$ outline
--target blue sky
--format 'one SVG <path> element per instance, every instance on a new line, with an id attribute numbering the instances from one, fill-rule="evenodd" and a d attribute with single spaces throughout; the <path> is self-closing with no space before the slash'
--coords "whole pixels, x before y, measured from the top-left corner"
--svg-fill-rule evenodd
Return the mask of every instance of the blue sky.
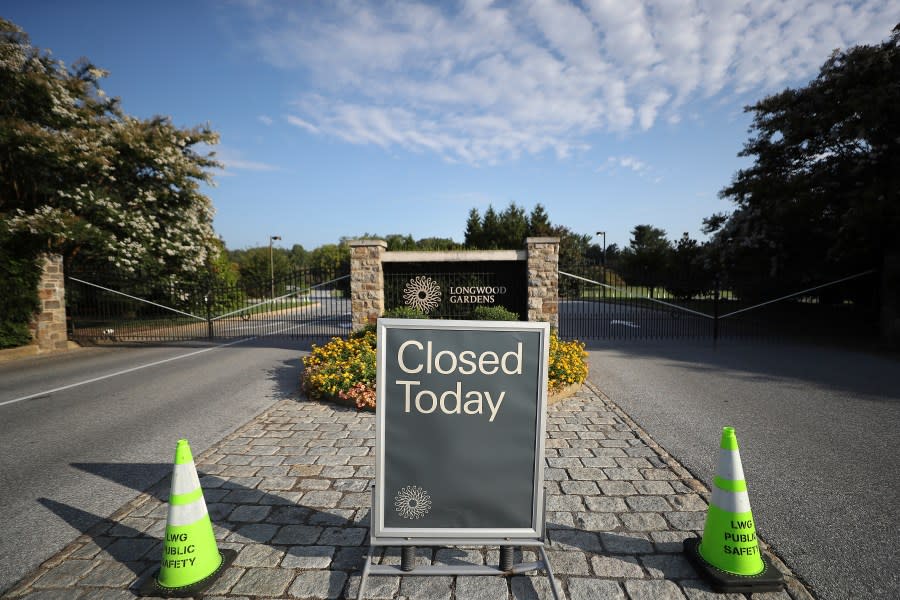
<path id="1" fill-rule="evenodd" d="M 216 209 L 215 228 L 230 249 L 267 245 L 270 235 L 281 235 L 281 247 L 301 244 L 308 249 L 365 233 L 397 233 L 462 239 L 469 209 L 544 204 L 553 222 L 587 235 L 604 229 L 607 243 L 627 245 L 633 226 L 647 223 L 665 229 L 673 241 L 686 231 L 699 240 L 702 218 L 732 207 L 717 194 L 747 161 L 736 156 L 746 140 L 750 117 L 742 108 L 771 93 L 808 82 L 834 49 L 886 39 L 899 16 L 889 0 L 839 1 L 616 0 L 489 2 L 280 2 L 261 0 L 155 2 L 2 0 L 0 14 L 26 30 L 34 43 L 68 64 L 83 56 L 110 72 L 102 87 L 135 116 L 170 115 L 179 126 L 209 123 L 222 137 L 216 152 L 225 166 L 207 192 Z"/>

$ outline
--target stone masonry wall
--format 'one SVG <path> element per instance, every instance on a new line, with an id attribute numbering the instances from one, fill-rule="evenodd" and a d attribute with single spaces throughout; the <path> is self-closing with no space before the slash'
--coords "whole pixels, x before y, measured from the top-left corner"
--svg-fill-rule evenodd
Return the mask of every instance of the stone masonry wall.
<path id="1" fill-rule="evenodd" d="M 43 259 L 42 274 L 38 289 L 40 308 L 32 323 L 33 337 L 41 352 L 47 352 L 67 349 L 67 342 L 64 275 L 62 257 L 58 255 L 45 255 Z"/>
<path id="2" fill-rule="evenodd" d="M 384 279 L 381 265 L 382 257 L 388 245 L 382 240 L 355 240 L 350 242 L 351 252 L 351 330 L 355 331 L 370 323 L 374 323 L 384 310 Z"/>
<path id="3" fill-rule="evenodd" d="M 384 279 L 382 265 L 388 244 L 382 240 L 355 240 L 350 242 L 351 252 L 351 329 L 355 331 L 370 323 L 374 323 L 384 310 Z M 559 237 L 536 237 L 526 239 L 528 320 L 547 322 L 554 328 L 558 327 L 558 287 Z"/>
<path id="4" fill-rule="evenodd" d="M 551 237 L 535 237 L 526 239 L 528 280 L 528 321 L 549 322 L 552 328 L 557 328 L 559 323 L 558 312 L 558 292 L 559 274 L 558 270 L 559 256 L 559 238 Z"/>

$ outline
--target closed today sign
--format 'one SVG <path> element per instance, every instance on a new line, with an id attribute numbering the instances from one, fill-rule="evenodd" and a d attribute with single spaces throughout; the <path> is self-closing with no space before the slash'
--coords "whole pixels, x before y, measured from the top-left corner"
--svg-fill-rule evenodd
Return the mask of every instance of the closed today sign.
<path id="1" fill-rule="evenodd" d="M 546 323 L 383 319 L 378 321 L 378 336 L 375 512 L 371 529 L 373 543 L 380 538 L 437 538 L 476 542 L 488 539 L 537 539 L 543 536 L 543 443 L 545 427 L 549 327 Z"/>

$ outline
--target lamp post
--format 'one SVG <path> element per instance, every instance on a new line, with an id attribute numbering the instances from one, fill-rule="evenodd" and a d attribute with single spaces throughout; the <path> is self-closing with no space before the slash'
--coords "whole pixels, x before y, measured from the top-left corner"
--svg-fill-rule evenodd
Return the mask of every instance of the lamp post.
<path id="1" fill-rule="evenodd" d="M 271 298 L 275 299 L 274 273 L 273 246 L 273 241 L 277 240 L 281 240 L 281 236 L 270 236 L 269 241 L 270 267 Z"/>
<path id="2" fill-rule="evenodd" d="M 602 236 L 602 263 L 605 267 L 606 258 L 605 254 L 606 254 L 606 231 L 597 231 L 596 234 L 598 236 Z"/>
<path id="3" fill-rule="evenodd" d="M 606 231 L 597 231 L 596 235 L 602 236 L 602 244 L 601 267 L 601 272 L 603 280 L 603 284 L 606 284 L 605 268 L 606 262 Z M 603 287 L 603 297 L 606 298 L 606 289 L 605 285 L 601 287 Z"/>

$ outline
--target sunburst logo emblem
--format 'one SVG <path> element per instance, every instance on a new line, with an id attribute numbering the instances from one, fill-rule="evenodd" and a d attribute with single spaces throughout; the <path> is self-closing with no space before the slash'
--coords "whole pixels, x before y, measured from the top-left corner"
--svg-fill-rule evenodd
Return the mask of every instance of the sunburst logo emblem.
<path id="1" fill-rule="evenodd" d="M 402 487 L 395 497 L 394 501 L 395 509 L 401 517 L 414 520 L 423 518 L 430 512 L 431 504 L 431 497 L 423 488 L 413 485 Z"/>
<path id="2" fill-rule="evenodd" d="M 426 314 L 439 306 L 441 298 L 441 292 L 438 284 L 429 277 L 425 276 L 418 276 L 409 280 L 404 289 L 403 295 L 406 305 L 419 310 Z"/>

